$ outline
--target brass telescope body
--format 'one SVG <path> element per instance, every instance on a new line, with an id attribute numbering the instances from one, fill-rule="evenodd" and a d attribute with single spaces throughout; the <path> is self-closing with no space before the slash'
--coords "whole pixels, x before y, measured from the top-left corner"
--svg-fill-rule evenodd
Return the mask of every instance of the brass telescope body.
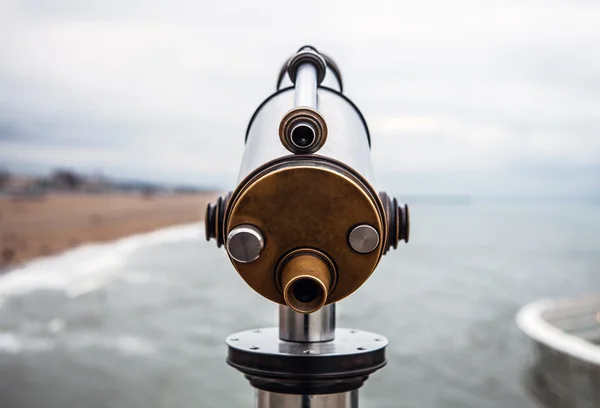
<path id="1" fill-rule="evenodd" d="M 257 292 L 271 301 L 288 306 L 297 312 L 310 313 L 325 305 L 341 300 L 358 289 L 371 275 L 385 252 L 402 240 L 408 241 L 408 209 L 399 207 L 396 200 L 376 191 L 372 185 L 369 132 L 363 117 L 354 104 L 341 93 L 341 77 L 337 68 L 312 49 L 302 48 L 286 65 L 293 86 L 284 87 L 280 80 L 278 91 L 261 104 L 251 119 L 246 136 L 246 146 L 237 189 L 207 208 L 206 227 L 207 239 L 216 238 L 218 246 L 225 245 L 233 265 L 245 282 Z M 332 87 L 323 86 L 324 78 Z"/>

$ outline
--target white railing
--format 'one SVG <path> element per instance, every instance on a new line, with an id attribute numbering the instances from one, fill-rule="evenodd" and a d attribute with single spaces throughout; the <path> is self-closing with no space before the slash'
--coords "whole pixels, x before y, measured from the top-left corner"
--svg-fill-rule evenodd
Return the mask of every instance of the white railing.
<path id="1" fill-rule="evenodd" d="M 600 407 L 600 295 L 571 300 L 541 300 L 523 307 L 517 315 L 517 324 L 524 333 L 533 340 L 536 352 L 536 360 L 530 370 L 529 386 L 536 396 L 549 407 L 596 408 Z"/>

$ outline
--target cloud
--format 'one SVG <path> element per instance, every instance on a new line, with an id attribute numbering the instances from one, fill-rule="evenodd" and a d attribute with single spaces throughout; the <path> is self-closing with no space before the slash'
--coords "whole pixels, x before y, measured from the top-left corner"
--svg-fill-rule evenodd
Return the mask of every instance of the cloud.
<path id="1" fill-rule="evenodd" d="M 265 1 L 200 2 L 189 0 L 174 1 L 92 0 L 88 1 L 6 0 L 0 6 L 0 124 L 0 161 L 16 168 L 48 168 L 68 162 L 83 169 L 100 167 L 118 176 L 217 184 L 231 187 L 235 181 L 242 152 L 245 129 L 252 112 L 273 89 L 277 72 L 283 60 L 301 44 L 313 43 L 334 57 L 342 68 L 348 96 L 361 108 L 372 130 L 374 165 L 383 184 L 391 184 L 402 175 L 423 181 L 412 185 L 417 190 L 438 191 L 457 184 L 456 190 L 481 191 L 485 179 L 485 190 L 513 185 L 516 189 L 549 190 L 600 163 L 600 55 L 592 51 L 600 48 L 599 3 L 590 1 L 436 1 L 358 2 L 308 1 L 300 7 Z M 567 180 L 531 169 L 553 166 L 570 175 Z"/>

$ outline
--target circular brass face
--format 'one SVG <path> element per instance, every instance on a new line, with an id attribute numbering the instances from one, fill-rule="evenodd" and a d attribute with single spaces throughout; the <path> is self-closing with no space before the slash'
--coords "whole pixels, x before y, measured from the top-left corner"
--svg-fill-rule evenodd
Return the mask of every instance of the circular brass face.
<path id="1" fill-rule="evenodd" d="M 230 258 L 236 269 L 249 286 L 268 299 L 285 305 L 284 297 L 277 283 L 276 271 L 283 258 L 292 251 L 302 248 L 311 248 L 323 253 L 334 264 L 337 281 L 327 297 L 325 304 L 339 301 L 359 288 L 373 272 L 383 253 L 383 239 L 374 250 L 368 253 L 359 253 L 353 250 L 348 241 L 349 234 L 357 225 L 366 224 L 372 226 L 382 238 L 387 233 L 384 221 L 383 207 L 378 197 L 367 184 L 340 167 L 314 156 L 294 157 L 298 159 L 266 166 L 247 178 L 233 194 L 225 221 L 226 234 L 238 225 L 249 224 L 257 227 L 264 235 L 264 247 L 259 258 L 251 263 L 244 264 Z"/>

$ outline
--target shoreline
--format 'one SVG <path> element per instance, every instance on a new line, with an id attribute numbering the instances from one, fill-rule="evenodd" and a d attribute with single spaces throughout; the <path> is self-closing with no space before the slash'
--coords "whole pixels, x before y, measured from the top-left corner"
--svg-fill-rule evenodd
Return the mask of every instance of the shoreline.
<path id="1" fill-rule="evenodd" d="M 22 296 L 38 290 L 50 290 L 63 291 L 70 299 L 99 289 L 122 277 L 123 267 L 131 255 L 140 249 L 151 246 L 191 240 L 198 241 L 203 235 L 203 221 L 169 226 L 147 232 L 138 233 L 104 242 L 91 242 L 82 244 L 59 253 L 36 258 L 6 270 L 4 274 L 0 274 L 0 310 L 6 299 L 15 296 Z"/>
<path id="2" fill-rule="evenodd" d="M 119 193 L 100 194 L 56 193 L 30 199 L 17 199 L 9 197 L 0 197 L 0 271 L 9 271 L 31 260 L 61 253 L 72 248 L 85 244 L 107 242 L 132 235 L 150 232 L 167 227 L 204 221 L 206 203 L 218 193 L 202 193 L 170 194 L 149 196 Z"/>

